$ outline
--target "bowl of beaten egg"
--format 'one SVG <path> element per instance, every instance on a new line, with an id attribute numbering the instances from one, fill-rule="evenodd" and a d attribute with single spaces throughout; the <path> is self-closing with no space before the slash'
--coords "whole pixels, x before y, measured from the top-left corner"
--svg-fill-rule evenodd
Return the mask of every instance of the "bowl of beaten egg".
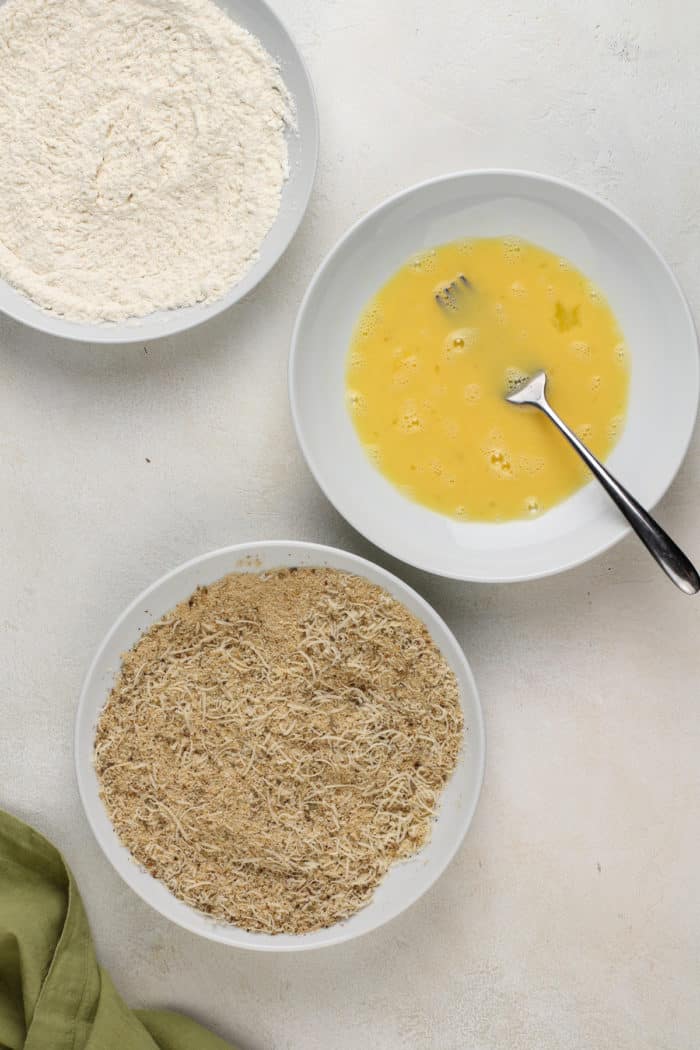
<path id="1" fill-rule="evenodd" d="M 606 550 L 626 534 L 629 528 L 550 423 L 534 409 L 509 406 L 502 397 L 523 376 L 545 367 L 553 406 L 644 505 L 651 508 L 669 487 L 687 450 L 698 409 L 698 340 L 685 298 L 667 264 L 638 228 L 609 205 L 569 184 L 534 174 L 503 171 L 474 171 L 448 176 L 418 185 L 390 199 L 355 225 L 325 259 L 305 295 L 293 334 L 289 375 L 291 408 L 300 444 L 316 480 L 339 512 L 374 544 L 421 569 L 462 580 L 497 582 L 536 578 L 573 567 Z"/>

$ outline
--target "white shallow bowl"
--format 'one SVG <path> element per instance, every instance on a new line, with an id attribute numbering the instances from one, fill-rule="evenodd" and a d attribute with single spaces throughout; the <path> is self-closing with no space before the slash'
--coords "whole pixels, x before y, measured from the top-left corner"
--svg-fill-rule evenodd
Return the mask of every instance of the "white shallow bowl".
<path id="1" fill-rule="evenodd" d="M 347 351 L 356 321 L 367 301 L 410 255 L 438 243 L 469 237 L 514 235 L 534 242 L 572 261 L 603 290 L 618 318 L 629 346 L 632 370 L 628 415 L 625 429 L 608 462 L 611 470 L 649 508 L 666 492 L 682 461 L 692 434 L 698 403 L 698 346 L 693 321 L 681 289 L 663 258 L 640 230 L 611 206 L 572 185 L 539 175 L 512 171 L 476 171 L 451 175 L 420 184 L 388 200 L 352 227 L 321 264 L 304 298 L 293 334 L 289 376 L 291 408 L 300 445 L 316 480 L 339 512 L 377 546 L 427 571 L 463 580 L 498 582 L 536 578 L 571 568 L 608 549 L 630 530 L 598 485 L 592 483 L 537 519 L 498 524 L 461 523 L 409 501 L 366 458 L 345 406 L 344 379 Z"/>
<path id="2" fill-rule="evenodd" d="M 366 560 L 337 549 L 304 542 L 274 541 L 239 545 L 209 553 L 180 566 L 148 588 L 124 612 L 106 636 L 88 672 L 80 698 L 75 735 L 75 760 L 80 794 L 91 827 L 105 855 L 125 882 L 144 900 L 164 916 L 196 934 L 236 947 L 267 951 L 286 951 L 316 948 L 346 941 L 383 925 L 417 900 L 438 878 L 456 852 L 472 820 L 481 787 L 485 756 L 484 726 L 476 686 L 464 653 L 445 623 L 421 597 L 398 578 Z M 193 592 L 198 586 L 212 583 L 228 573 L 253 571 L 292 566 L 329 567 L 357 574 L 383 587 L 424 623 L 458 679 L 465 724 L 465 743 L 452 777 L 443 793 L 430 841 L 417 856 L 390 869 L 369 904 L 344 922 L 305 935 L 274 935 L 248 932 L 235 926 L 217 922 L 175 898 L 166 887 L 140 868 L 117 838 L 101 800 L 92 759 L 95 730 L 99 714 L 108 697 L 120 665 L 120 655 L 134 645 L 145 629 Z"/>
<path id="3" fill-rule="evenodd" d="M 223 297 L 212 303 L 156 312 L 145 317 L 112 324 L 93 324 L 70 321 L 40 308 L 6 282 L 0 279 L 0 311 L 33 328 L 51 335 L 79 341 L 108 344 L 142 342 L 182 332 L 210 319 L 242 299 L 266 276 L 287 248 L 300 224 L 308 204 L 316 171 L 318 152 L 318 115 L 312 82 L 299 51 L 284 25 L 264 0 L 214 0 L 232 19 L 256 37 L 279 65 L 283 79 L 295 102 L 297 130 L 287 133 L 290 175 L 283 188 L 279 213 L 260 249 L 259 258 L 238 283 L 232 286 Z"/>

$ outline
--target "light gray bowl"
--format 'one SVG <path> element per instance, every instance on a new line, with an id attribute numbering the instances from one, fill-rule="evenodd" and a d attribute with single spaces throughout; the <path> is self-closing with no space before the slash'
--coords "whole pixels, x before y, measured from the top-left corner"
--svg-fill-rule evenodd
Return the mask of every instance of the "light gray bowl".
<path id="1" fill-rule="evenodd" d="M 288 247 L 306 211 L 314 180 L 318 154 L 318 115 L 313 86 L 302 58 L 286 28 L 264 0 L 215 0 L 232 19 L 255 36 L 279 64 L 284 81 L 294 100 L 296 111 L 297 131 L 288 133 L 290 176 L 283 189 L 280 211 L 260 250 L 259 258 L 242 279 L 230 288 L 223 297 L 213 303 L 151 313 L 145 317 L 118 323 L 91 324 L 66 320 L 37 306 L 6 282 L 0 279 L 0 311 L 37 330 L 67 339 L 97 343 L 129 343 L 147 341 L 187 330 L 217 315 L 244 297 L 266 276 Z"/>
<path id="2" fill-rule="evenodd" d="M 572 184 L 536 173 L 475 169 L 422 182 L 386 201 L 352 227 L 321 264 L 302 302 L 293 335 L 289 371 L 291 411 L 303 454 L 325 495 L 352 526 L 385 551 L 428 572 L 463 580 L 497 583 L 537 578 L 570 569 L 605 551 L 629 532 L 629 527 L 599 485 L 590 484 L 537 518 L 500 523 L 457 521 L 410 500 L 378 471 L 363 449 L 345 406 L 345 368 L 353 330 L 366 303 L 405 260 L 426 248 L 462 237 L 515 236 L 534 242 L 569 260 L 603 290 L 623 330 L 632 362 L 629 401 L 624 430 L 608 461 L 611 472 L 647 507 L 654 507 L 671 483 L 688 448 L 696 418 L 700 380 L 697 337 L 690 311 L 679 285 L 663 258 L 638 227 L 608 204 Z"/>
<path id="3" fill-rule="evenodd" d="M 237 948 L 275 952 L 296 951 L 334 945 L 369 932 L 400 914 L 431 887 L 457 852 L 474 815 L 483 778 L 485 759 L 485 734 L 479 698 L 472 673 L 460 645 L 437 613 L 411 587 L 379 566 L 343 550 L 294 540 L 255 542 L 229 547 L 192 559 L 155 582 L 126 609 L 105 638 L 92 663 L 83 686 L 75 727 L 75 760 L 79 790 L 88 820 L 107 859 L 131 889 L 169 920 L 198 935 Z M 465 725 L 464 743 L 455 769 L 443 791 L 430 838 L 418 854 L 390 868 L 369 904 L 342 922 L 304 934 L 270 934 L 250 931 L 215 920 L 181 901 L 137 863 L 117 837 L 99 793 L 99 784 L 93 761 L 94 738 L 99 715 L 110 694 L 125 651 L 131 648 L 147 628 L 202 585 L 208 585 L 232 572 L 250 572 L 253 565 L 255 572 L 284 567 L 326 567 L 356 574 L 385 589 L 423 623 L 457 678 Z"/>

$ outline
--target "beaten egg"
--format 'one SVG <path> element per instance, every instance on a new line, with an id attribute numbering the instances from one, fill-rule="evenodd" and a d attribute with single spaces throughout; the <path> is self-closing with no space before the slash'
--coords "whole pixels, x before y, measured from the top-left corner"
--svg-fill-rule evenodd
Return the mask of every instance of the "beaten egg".
<path id="1" fill-rule="evenodd" d="M 444 244 L 412 258 L 393 275 L 368 304 L 358 322 L 349 351 L 346 376 L 347 404 L 359 438 L 374 465 L 408 497 L 447 516 L 478 521 L 502 521 L 537 516 L 570 495 L 590 478 L 586 468 L 551 423 L 536 408 L 512 406 L 503 397 L 516 383 L 541 368 L 547 372 L 549 401 L 588 446 L 602 460 L 610 453 L 624 425 L 629 382 L 628 353 L 616 319 L 602 292 L 569 262 L 534 244 L 511 238 L 483 238 Z M 441 292 L 457 279 L 460 291 L 440 306 Z"/>

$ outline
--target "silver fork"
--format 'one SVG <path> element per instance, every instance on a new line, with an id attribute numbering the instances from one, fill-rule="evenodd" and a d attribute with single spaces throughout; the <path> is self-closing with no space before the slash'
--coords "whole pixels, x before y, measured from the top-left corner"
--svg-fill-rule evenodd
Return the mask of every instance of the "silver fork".
<path id="1" fill-rule="evenodd" d="M 435 300 L 439 307 L 447 311 L 456 312 L 460 307 L 464 294 L 472 290 L 472 286 L 464 274 L 459 274 L 454 280 L 440 289 L 435 294 Z"/>
<path id="2" fill-rule="evenodd" d="M 700 591 L 700 577 L 691 562 L 675 543 L 647 512 L 607 470 L 564 422 L 550 405 L 546 397 L 546 373 L 541 370 L 523 382 L 517 389 L 506 395 L 506 401 L 518 405 L 529 404 L 537 407 L 549 417 L 581 457 L 608 494 L 665 573 L 685 594 L 692 595 Z"/>

